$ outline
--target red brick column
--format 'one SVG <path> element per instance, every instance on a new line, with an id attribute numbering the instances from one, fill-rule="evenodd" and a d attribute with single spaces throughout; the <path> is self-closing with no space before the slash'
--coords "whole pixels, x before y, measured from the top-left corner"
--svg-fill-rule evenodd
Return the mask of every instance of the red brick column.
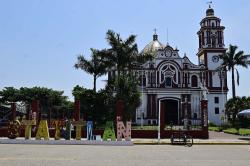
<path id="1" fill-rule="evenodd" d="M 34 112 L 36 112 L 36 117 L 35 117 L 37 120 L 39 122 L 41 118 L 39 108 L 39 100 L 34 100 L 33 102 L 32 100 L 31 106 L 31 110 L 32 114 Z"/>
<path id="2" fill-rule="evenodd" d="M 75 117 L 73 117 L 76 121 L 80 120 L 80 100 L 75 99 L 74 108 L 75 112 L 74 110 L 74 115 L 73 116 Z"/>
<path id="3" fill-rule="evenodd" d="M 120 119 L 122 119 L 124 108 L 124 102 L 122 100 L 118 100 L 116 103 L 116 118 L 118 116 L 122 118 Z"/>
<path id="4" fill-rule="evenodd" d="M 11 107 L 12 115 L 11 120 L 13 120 L 14 121 L 16 117 L 16 103 L 11 103 Z"/>
<path id="5" fill-rule="evenodd" d="M 201 122 L 204 135 L 204 138 L 208 138 L 209 137 L 208 130 L 208 101 L 206 100 L 201 100 Z"/>

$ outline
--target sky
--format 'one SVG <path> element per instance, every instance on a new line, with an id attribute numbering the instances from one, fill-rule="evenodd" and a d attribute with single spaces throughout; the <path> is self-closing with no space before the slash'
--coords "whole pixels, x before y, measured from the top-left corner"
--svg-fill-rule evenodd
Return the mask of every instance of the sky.
<path id="1" fill-rule="evenodd" d="M 159 37 L 159 41 L 165 44 L 168 42 L 173 48 L 177 47 L 181 56 L 183 56 L 185 52 L 192 62 L 197 64 L 198 38 L 197 33 L 201 19 L 205 17 L 205 12 L 208 7 L 207 0 L 129 0 L 124 1 L 120 0 L 0 0 L 0 90 L 6 87 L 12 86 L 16 88 L 38 86 L 52 88 L 56 90 L 63 90 L 65 95 L 73 101 L 72 90 L 74 86 L 78 85 L 88 88 L 93 88 L 93 80 L 92 76 L 80 70 L 76 70 L 73 66 L 77 61 L 77 56 L 82 53 L 87 59 L 90 55 L 90 48 L 102 49 L 108 47 L 105 35 L 109 28 L 120 34 L 123 38 L 127 38 L 131 33 L 137 35 L 136 41 L 140 51 L 152 40 L 153 31 L 156 27 Z M 246 54 L 250 54 L 250 35 L 249 31 L 250 27 L 250 0 L 214 0 L 212 6 L 215 11 L 215 15 L 220 18 L 222 25 L 226 27 L 224 32 L 226 48 L 230 44 L 239 46 L 239 50 L 243 50 Z M 250 80 L 250 69 L 238 68 L 240 75 L 240 86 L 235 89 L 238 96 L 250 96 L 250 88 L 249 84 Z M 105 76 L 98 79 L 97 84 L 98 89 L 104 87 L 106 78 Z M 230 90 L 227 98 L 231 98 L 231 77 L 229 73 L 228 85 Z"/>

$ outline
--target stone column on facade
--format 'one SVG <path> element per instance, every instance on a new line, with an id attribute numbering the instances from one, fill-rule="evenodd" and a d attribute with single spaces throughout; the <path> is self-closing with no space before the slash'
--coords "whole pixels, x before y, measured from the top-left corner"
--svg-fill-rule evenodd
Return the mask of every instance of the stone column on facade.
<path id="1" fill-rule="evenodd" d="M 185 97 L 184 102 L 184 117 L 183 121 L 184 125 L 184 129 L 188 129 L 186 130 L 190 129 L 188 127 L 188 101 L 187 97 Z"/>

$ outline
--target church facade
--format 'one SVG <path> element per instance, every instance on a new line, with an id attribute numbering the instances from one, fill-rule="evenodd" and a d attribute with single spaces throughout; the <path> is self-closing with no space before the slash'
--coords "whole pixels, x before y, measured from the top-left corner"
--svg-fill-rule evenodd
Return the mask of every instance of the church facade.
<path id="1" fill-rule="evenodd" d="M 154 55 L 154 59 L 143 64 L 140 69 L 136 71 L 140 81 L 139 88 L 142 100 L 141 105 L 136 111 L 135 120 L 135 124 L 154 125 L 158 125 L 159 115 L 159 108 L 162 103 L 164 106 L 164 120 L 166 124 L 177 125 L 183 125 L 185 117 L 187 117 L 191 123 L 201 123 L 201 106 L 200 101 L 204 99 L 208 101 L 207 108 L 209 122 L 212 122 L 216 124 L 221 124 L 225 117 L 224 105 L 227 99 L 227 94 L 228 90 L 227 85 L 227 79 L 226 72 L 221 68 L 219 68 L 222 62 L 218 55 L 226 53 L 226 49 L 224 45 L 224 36 L 223 32 L 225 27 L 221 25 L 221 20 L 214 15 L 214 11 L 210 6 L 206 11 L 206 16 L 200 21 L 200 28 L 197 33 L 198 37 L 198 51 L 196 55 L 198 59 L 198 65 L 191 62 L 186 54 L 180 55 L 178 49 L 172 47 L 168 44 L 165 45 L 160 42 L 156 33 L 153 36 L 153 40 L 141 51 L 144 53 L 151 53 Z"/>

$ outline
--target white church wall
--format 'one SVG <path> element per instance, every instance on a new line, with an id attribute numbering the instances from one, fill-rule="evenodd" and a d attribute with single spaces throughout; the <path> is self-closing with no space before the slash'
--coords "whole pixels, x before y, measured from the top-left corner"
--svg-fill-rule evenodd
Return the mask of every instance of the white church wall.
<path id="1" fill-rule="evenodd" d="M 194 118 L 194 113 L 196 113 L 198 118 L 201 116 L 200 113 L 200 102 L 201 98 L 200 97 L 200 93 L 198 92 L 194 93 L 193 93 L 191 97 L 191 112 L 193 113 L 192 118 Z"/>
<path id="2" fill-rule="evenodd" d="M 215 70 L 219 67 L 222 62 L 222 61 L 220 58 L 218 62 L 213 62 L 212 58 L 214 57 L 212 56 L 217 56 L 220 54 L 218 53 L 207 53 L 207 58 L 208 62 L 207 60 L 208 65 L 208 69 L 211 70 Z"/>
<path id="3" fill-rule="evenodd" d="M 221 87 L 221 81 L 219 75 L 219 73 L 217 72 L 213 72 L 212 74 L 212 78 L 213 82 L 212 80 L 212 86 L 215 87 Z"/>
<path id="4" fill-rule="evenodd" d="M 141 98 L 141 105 L 137 108 L 136 113 L 136 123 L 139 124 L 141 123 L 141 119 L 140 119 L 142 115 L 141 111 L 142 111 L 144 115 L 144 119 L 147 115 L 147 94 L 145 93 L 144 92 Z"/>
<path id="5" fill-rule="evenodd" d="M 221 120 L 223 116 L 225 119 L 225 115 L 224 106 L 226 101 L 226 97 L 225 94 L 218 93 L 216 94 L 208 94 L 207 98 L 208 100 L 208 118 L 209 122 L 211 122 L 217 125 L 221 125 Z M 219 103 L 215 103 L 215 97 L 218 97 L 219 99 Z M 219 109 L 219 113 L 217 114 L 216 115 L 215 109 Z"/>
<path id="6" fill-rule="evenodd" d="M 180 99 L 180 94 L 173 94 L 167 93 L 165 94 L 157 94 L 157 102 L 159 99 L 166 98 L 176 98 Z"/>

